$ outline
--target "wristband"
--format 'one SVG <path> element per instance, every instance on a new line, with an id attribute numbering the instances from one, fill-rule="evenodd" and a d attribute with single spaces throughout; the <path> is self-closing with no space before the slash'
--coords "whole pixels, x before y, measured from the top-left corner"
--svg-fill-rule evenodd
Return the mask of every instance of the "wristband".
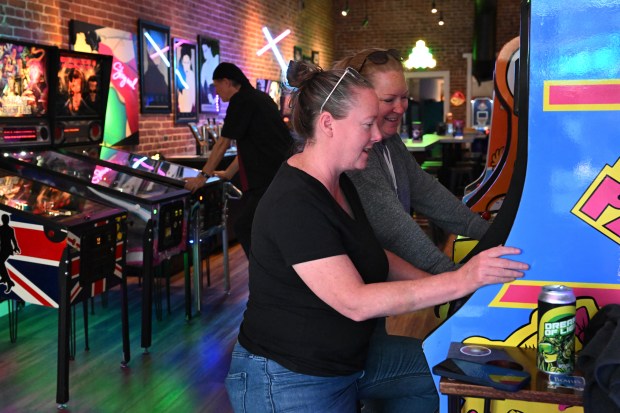
<path id="1" fill-rule="evenodd" d="M 209 179 L 211 176 L 211 175 L 205 172 L 201 171 L 200 173 L 205 179 Z"/>

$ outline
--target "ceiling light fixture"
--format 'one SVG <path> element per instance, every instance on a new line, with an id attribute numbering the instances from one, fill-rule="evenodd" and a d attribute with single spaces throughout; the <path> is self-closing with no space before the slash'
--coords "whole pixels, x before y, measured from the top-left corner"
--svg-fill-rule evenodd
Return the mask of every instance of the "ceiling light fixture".
<path id="1" fill-rule="evenodd" d="M 348 0 L 347 1 L 344 7 L 341 12 L 342 16 L 346 17 L 348 14 L 350 9 L 349 8 Z"/>
<path id="2" fill-rule="evenodd" d="M 431 13 L 435 14 L 438 11 L 436 5 L 435 1 L 433 1 L 432 4 Z"/>
<path id="3" fill-rule="evenodd" d="M 443 26 L 444 24 L 443 13 L 441 12 L 439 17 L 438 24 L 439 26 Z"/>
<path id="4" fill-rule="evenodd" d="M 404 64 L 407 69 L 411 69 L 434 68 L 437 63 L 432 54 L 429 48 L 428 48 L 423 40 L 418 40 Z"/>
<path id="5" fill-rule="evenodd" d="M 364 3 L 364 7 L 365 15 L 364 19 L 361 24 L 361 27 L 364 28 L 368 26 L 369 22 L 368 11 L 368 7 L 367 0 L 365 0 Z"/>

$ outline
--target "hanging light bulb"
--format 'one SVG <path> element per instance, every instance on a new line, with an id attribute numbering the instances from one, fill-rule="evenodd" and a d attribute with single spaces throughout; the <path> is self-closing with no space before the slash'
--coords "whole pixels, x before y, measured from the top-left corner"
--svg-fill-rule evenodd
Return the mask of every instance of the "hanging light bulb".
<path id="1" fill-rule="evenodd" d="M 439 17 L 438 24 L 439 26 L 443 26 L 444 24 L 443 13 L 441 12 Z"/>
<path id="2" fill-rule="evenodd" d="M 369 20 L 368 15 L 366 15 L 361 25 L 362 27 L 366 27 L 369 23 Z"/>
<path id="3" fill-rule="evenodd" d="M 437 10 L 435 1 L 433 0 L 432 4 L 431 13 L 435 14 L 439 10 Z"/>
<path id="4" fill-rule="evenodd" d="M 344 7 L 341 12 L 342 16 L 346 17 L 348 15 L 349 11 L 349 7 L 348 0 L 347 1 Z"/>

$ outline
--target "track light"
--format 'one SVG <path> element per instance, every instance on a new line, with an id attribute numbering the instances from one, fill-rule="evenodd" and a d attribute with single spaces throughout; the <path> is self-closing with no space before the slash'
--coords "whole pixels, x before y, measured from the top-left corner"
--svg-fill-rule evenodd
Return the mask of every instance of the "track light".
<path id="1" fill-rule="evenodd" d="M 346 17 L 348 14 L 350 9 L 349 8 L 348 0 L 345 4 L 345 5 L 341 12 L 342 16 Z"/>
<path id="2" fill-rule="evenodd" d="M 431 13 L 435 14 L 439 10 L 437 10 L 435 1 L 433 1 L 432 4 Z"/>
<path id="3" fill-rule="evenodd" d="M 366 15 L 361 25 L 362 27 L 366 27 L 369 23 L 369 19 L 367 15 Z"/>
<path id="4" fill-rule="evenodd" d="M 443 26 L 444 24 L 443 13 L 441 12 L 439 17 L 438 24 L 439 26 Z"/>

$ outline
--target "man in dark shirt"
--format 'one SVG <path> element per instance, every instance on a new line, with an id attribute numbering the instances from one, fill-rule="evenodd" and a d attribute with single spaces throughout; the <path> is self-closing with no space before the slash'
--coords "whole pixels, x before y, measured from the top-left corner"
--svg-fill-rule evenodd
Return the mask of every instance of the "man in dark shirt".
<path id="1" fill-rule="evenodd" d="M 234 64 L 225 62 L 218 65 L 212 74 L 216 91 L 223 102 L 229 102 L 220 138 L 216 142 L 206 163 L 202 169 L 202 176 L 188 179 L 186 185 L 187 190 L 195 191 L 204 185 L 207 178 L 214 175 L 229 181 L 238 171 L 243 193 L 239 213 L 234 224 L 235 234 L 249 258 L 251 228 L 256 206 L 281 165 L 292 153 L 293 140 L 275 102 L 265 93 L 255 89 L 240 69 Z M 233 139 L 237 142 L 238 155 L 225 171 L 215 171 Z"/>

